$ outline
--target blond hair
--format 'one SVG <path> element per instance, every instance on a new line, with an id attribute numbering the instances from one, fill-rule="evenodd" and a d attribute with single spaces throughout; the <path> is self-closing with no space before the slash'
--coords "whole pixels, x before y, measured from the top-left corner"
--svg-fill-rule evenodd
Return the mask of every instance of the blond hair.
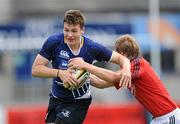
<path id="1" fill-rule="evenodd" d="M 123 35 L 119 37 L 116 41 L 115 46 L 116 51 L 121 54 L 126 55 L 127 58 L 131 58 L 140 56 L 140 49 L 134 37 L 128 34 L 124 35 Z"/>

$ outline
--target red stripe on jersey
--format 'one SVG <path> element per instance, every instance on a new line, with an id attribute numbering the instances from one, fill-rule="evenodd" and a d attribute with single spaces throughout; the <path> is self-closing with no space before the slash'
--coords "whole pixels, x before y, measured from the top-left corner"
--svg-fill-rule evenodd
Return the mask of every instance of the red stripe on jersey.
<path id="1" fill-rule="evenodd" d="M 138 77 L 140 70 L 140 58 L 135 58 L 137 59 L 132 59 L 131 62 L 131 71 L 132 75 L 131 73 L 132 79 L 136 79 L 134 78 Z"/>

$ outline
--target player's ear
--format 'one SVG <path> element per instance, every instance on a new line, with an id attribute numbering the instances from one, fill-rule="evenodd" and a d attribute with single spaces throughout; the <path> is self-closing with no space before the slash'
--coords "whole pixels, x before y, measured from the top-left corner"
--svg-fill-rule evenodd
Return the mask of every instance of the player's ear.
<path id="1" fill-rule="evenodd" d="M 83 35 L 85 31 L 85 27 L 83 27 L 82 29 L 82 33 Z"/>

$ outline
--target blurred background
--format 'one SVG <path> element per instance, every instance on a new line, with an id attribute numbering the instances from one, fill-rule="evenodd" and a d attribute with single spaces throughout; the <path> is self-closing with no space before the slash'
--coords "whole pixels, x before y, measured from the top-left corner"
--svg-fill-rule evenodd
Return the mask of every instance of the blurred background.
<path id="1" fill-rule="evenodd" d="M 86 15 L 86 30 L 85 35 L 90 38 L 102 44 L 111 49 L 114 49 L 114 42 L 117 37 L 124 34 L 132 34 L 137 40 L 141 48 L 142 54 L 152 65 L 163 81 L 173 99 L 178 103 L 180 103 L 180 47 L 180 0 L 95 0 L 0 0 L 0 124 L 44 124 L 43 120 L 45 116 L 46 108 L 48 101 L 48 95 L 51 85 L 51 79 L 32 78 L 31 73 L 31 66 L 37 54 L 47 37 L 53 33 L 62 32 L 63 26 L 63 16 L 65 11 L 69 9 L 79 9 Z M 96 122 L 96 124 L 117 124 L 121 123 L 126 124 L 146 124 L 150 116 L 146 116 L 143 108 L 130 94 L 128 90 L 122 89 L 118 91 L 114 88 L 98 89 L 92 87 L 93 104 L 86 121 L 85 124 L 91 124 Z M 119 69 L 117 65 L 110 64 L 101 62 L 96 65 L 113 70 Z M 125 115 L 130 116 L 132 112 L 131 121 L 127 121 Z M 114 113 L 118 113 L 119 117 L 117 117 Z M 38 118 L 31 118 L 36 116 L 39 115 Z M 109 113 L 113 116 L 105 115 Z M 107 117 L 104 122 L 102 118 L 106 118 Z"/>

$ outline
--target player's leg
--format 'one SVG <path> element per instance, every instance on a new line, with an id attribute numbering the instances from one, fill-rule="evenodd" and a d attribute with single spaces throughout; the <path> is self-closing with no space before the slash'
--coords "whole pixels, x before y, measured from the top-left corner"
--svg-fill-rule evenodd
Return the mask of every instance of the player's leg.
<path id="1" fill-rule="evenodd" d="M 86 116 L 89 106 L 91 102 L 91 98 L 89 99 L 78 100 L 65 102 L 63 100 L 63 105 L 60 103 L 56 106 L 57 116 L 55 123 L 56 124 L 82 124 Z M 61 102 L 60 100 L 59 102 Z"/>
<path id="2" fill-rule="evenodd" d="M 180 109 L 178 108 L 176 113 L 174 114 L 175 118 L 175 124 L 180 124 Z"/>
<path id="3" fill-rule="evenodd" d="M 89 107 L 90 103 L 91 103 L 91 99 L 84 99 L 82 100 L 78 100 L 74 103 L 77 105 L 77 108 L 74 114 L 74 118 L 73 119 L 75 120 L 72 120 L 79 124 L 82 124 L 84 121 L 86 117 Z"/>
<path id="4" fill-rule="evenodd" d="M 51 110 L 48 110 L 47 115 L 45 120 L 46 124 L 54 124 L 56 117 L 55 111 Z"/>
<path id="5" fill-rule="evenodd" d="M 58 117 L 57 117 L 55 121 L 55 124 L 69 124 L 66 122 L 62 119 Z"/>
<path id="6" fill-rule="evenodd" d="M 55 124 L 73 124 L 74 122 L 73 123 L 74 114 L 76 109 L 76 105 L 75 105 L 72 103 L 63 103 L 63 106 L 62 104 L 58 104 L 56 107 L 57 115 L 56 114 Z"/>
<path id="7" fill-rule="evenodd" d="M 56 124 L 54 123 L 56 118 L 56 113 L 55 109 L 56 101 L 54 97 L 50 97 L 49 102 L 48 108 L 45 120 L 46 124 Z"/>

